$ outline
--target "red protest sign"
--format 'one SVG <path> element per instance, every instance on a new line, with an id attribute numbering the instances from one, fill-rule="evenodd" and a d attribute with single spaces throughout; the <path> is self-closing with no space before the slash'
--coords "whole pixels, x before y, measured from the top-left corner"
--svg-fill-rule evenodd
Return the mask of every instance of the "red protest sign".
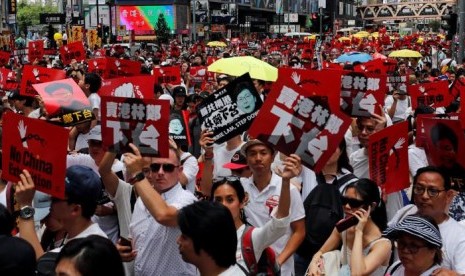
<path id="1" fill-rule="evenodd" d="M 449 92 L 448 85 L 448 81 L 438 81 L 436 82 L 424 83 L 413 85 L 409 85 L 407 91 L 411 98 L 412 106 L 413 111 L 420 105 L 425 105 L 430 106 L 435 108 L 439 107 L 443 107 L 449 105 L 453 100 L 452 96 Z"/>
<path id="2" fill-rule="evenodd" d="M 125 76 L 135 76 L 140 75 L 141 71 L 141 63 L 137 61 L 127 60 L 123 59 L 109 58 L 107 57 L 108 61 L 107 62 L 107 70 L 109 70 L 109 77 L 111 78 Z"/>
<path id="3" fill-rule="evenodd" d="M 465 80 L 463 77 L 459 77 L 454 80 L 453 84 L 450 88 L 450 93 L 454 99 L 460 96 L 461 91 L 465 91 Z"/>
<path id="4" fill-rule="evenodd" d="M 386 75 L 387 73 L 387 69 L 384 65 L 384 61 L 381 59 L 376 59 L 354 66 L 354 71 L 357 72 L 364 72 L 369 73 Z"/>
<path id="5" fill-rule="evenodd" d="M 328 95 L 339 95 L 341 75 L 327 71 L 309 71 L 305 70 L 297 71 L 293 74 L 283 74 L 284 70 L 293 70 L 288 68 L 284 69 L 280 68 L 277 81 L 273 84 L 272 89 L 249 130 L 249 135 L 260 140 L 287 155 L 295 153 L 301 157 L 303 164 L 317 172 L 319 172 L 338 146 L 350 124 L 352 120 L 340 111 L 339 105 L 331 105 Z M 299 86 L 294 82 L 300 82 L 305 78 L 305 84 Z M 298 72 L 305 72 L 305 77 L 301 78 Z"/>
<path id="6" fill-rule="evenodd" d="M 169 102 L 165 100 L 144 99 L 113 97 L 102 97 L 101 107 L 102 109 L 102 133 L 103 145 L 110 150 L 120 153 L 131 151 L 129 147 L 129 143 L 135 144 L 139 149 L 143 156 L 151 156 L 168 157 L 169 153 L 168 126 L 170 109 Z"/>
<path id="7" fill-rule="evenodd" d="M 409 180 L 408 147 L 408 122 L 403 122 L 401 123 L 395 124 L 371 135 L 370 134 L 368 149 L 369 162 L 370 178 L 376 182 L 379 186 L 383 188 L 384 192 L 388 194 L 407 188 L 410 184 Z"/>
<path id="8" fill-rule="evenodd" d="M 35 61 L 36 60 L 40 60 L 43 58 L 44 54 L 44 41 L 42 40 L 38 40 L 34 41 L 29 41 L 28 44 L 28 59 L 31 63 Z"/>
<path id="9" fill-rule="evenodd" d="M 88 62 L 88 72 L 93 73 L 95 73 L 99 75 L 103 78 L 107 79 L 109 76 L 109 72 L 107 62 L 108 64 L 108 59 L 106 58 L 93 58 L 95 59 L 90 59 Z"/>
<path id="10" fill-rule="evenodd" d="M 358 116 L 371 117 L 373 113 L 381 114 L 379 106 L 383 106 L 384 102 L 386 82 L 386 76 L 377 74 L 367 73 L 348 72 L 343 74 L 341 86 L 341 108 L 347 115 L 356 117 Z"/>
<path id="11" fill-rule="evenodd" d="M 15 71 L 3 68 L 0 68 L 0 89 L 6 91 L 8 91 L 16 89 L 20 86 L 19 85 L 16 79 L 16 75 Z"/>
<path id="12" fill-rule="evenodd" d="M 455 189 L 461 191 L 465 191 L 465 157 L 465 135 L 461 128 L 460 122 L 456 120 L 438 119 L 426 118 L 423 120 L 426 136 L 426 146 L 425 150 L 427 154 L 429 164 L 442 168 L 443 170 L 451 179 L 452 184 Z"/>
<path id="13" fill-rule="evenodd" d="M 465 90 L 461 90 L 460 95 L 460 100 L 461 98 L 460 105 L 460 110 L 459 116 L 462 128 L 463 129 L 465 130 L 465 94 Z M 463 98 L 464 100 L 462 100 Z"/>
<path id="14" fill-rule="evenodd" d="M 37 190 L 50 194 L 55 197 L 64 198 L 64 183 L 66 168 L 66 160 L 69 132 L 67 129 L 50 124 L 43 120 L 32 119 L 12 112 L 4 113 L 3 127 L 10 130 L 8 134 L 3 136 L 3 172 L 2 177 L 7 180 L 15 182 L 20 181 L 19 177 L 23 169 L 27 169 L 31 175 Z"/>
<path id="15" fill-rule="evenodd" d="M 131 98 L 137 98 L 154 99 L 154 92 L 153 92 L 155 80 L 152 76 L 137 76 L 135 77 L 127 77 L 111 79 L 103 80 L 101 89 L 99 91 L 99 96 L 109 96 Z"/>
<path id="16" fill-rule="evenodd" d="M 196 84 L 202 84 L 206 79 L 207 71 L 207 67 L 203 66 L 195 66 L 190 68 L 191 83 Z"/>
<path id="17" fill-rule="evenodd" d="M 10 52 L 2 51 L 0 51 L 0 63 L 3 65 L 7 65 L 9 62 L 11 54 Z"/>
<path id="18" fill-rule="evenodd" d="M 38 95 L 32 86 L 34 84 L 44 83 L 52 81 L 65 79 L 66 75 L 64 71 L 56 69 L 51 69 L 40 66 L 24 65 L 23 72 L 21 80 L 21 86 L 20 93 L 22 95 L 34 97 L 32 96 Z"/>
<path id="19" fill-rule="evenodd" d="M 387 77 L 387 81 L 386 83 L 387 87 L 387 91 L 385 92 L 392 92 L 397 89 L 398 90 L 407 91 L 407 77 L 406 75 L 398 76 L 394 76 L 390 75 L 388 76 Z"/>
<path id="20" fill-rule="evenodd" d="M 76 41 L 60 47 L 60 52 L 61 58 L 64 64 L 66 65 L 71 63 L 73 59 L 79 62 L 80 61 L 85 60 L 86 56 L 82 41 Z"/>
<path id="21" fill-rule="evenodd" d="M 178 66 L 170 66 L 172 67 L 168 67 L 154 68 L 152 72 L 154 77 L 157 84 L 167 83 L 170 84 L 177 85 L 181 84 L 181 80 L 180 67 Z"/>
<path id="22" fill-rule="evenodd" d="M 66 125 L 72 125 L 83 121 L 92 119 L 92 115 L 90 109 L 90 103 L 88 99 L 76 82 L 71 78 L 61 80 L 33 85 L 34 89 L 39 93 L 45 103 L 45 107 L 50 117 L 61 116 L 62 122 Z"/>

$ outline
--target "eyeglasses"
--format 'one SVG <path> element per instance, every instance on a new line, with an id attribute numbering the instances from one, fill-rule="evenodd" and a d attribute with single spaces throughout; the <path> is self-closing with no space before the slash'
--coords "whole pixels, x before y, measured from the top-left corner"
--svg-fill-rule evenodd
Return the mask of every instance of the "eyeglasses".
<path id="1" fill-rule="evenodd" d="M 365 201 L 353 198 L 349 198 L 344 196 L 341 196 L 341 200 L 342 206 L 344 206 L 348 203 L 351 208 L 359 208 L 364 205 L 366 204 Z"/>
<path id="2" fill-rule="evenodd" d="M 416 195 L 423 195 L 425 191 L 426 190 L 429 197 L 436 197 L 440 194 L 438 193 L 445 191 L 445 189 L 441 190 L 433 188 L 427 188 L 422 186 L 416 185 L 414 185 L 413 188 L 413 193 Z"/>
<path id="3" fill-rule="evenodd" d="M 215 184 L 229 182 L 231 183 L 236 181 L 240 181 L 240 178 L 236 176 L 226 176 L 228 177 L 217 178 L 213 179 L 213 184 Z"/>
<path id="4" fill-rule="evenodd" d="M 167 163 L 161 164 L 157 163 L 153 163 L 149 165 L 152 172 L 159 172 L 160 168 L 162 167 L 164 172 L 170 173 L 174 171 L 175 168 L 179 167 L 179 166 L 172 164 Z"/>
<path id="5" fill-rule="evenodd" d="M 399 241 L 395 241 L 395 245 L 398 250 L 401 251 L 405 251 L 411 254 L 416 254 L 421 248 L 425 248 L 427 247 L 426 245 L 408 244 L 398 240 Z"/>

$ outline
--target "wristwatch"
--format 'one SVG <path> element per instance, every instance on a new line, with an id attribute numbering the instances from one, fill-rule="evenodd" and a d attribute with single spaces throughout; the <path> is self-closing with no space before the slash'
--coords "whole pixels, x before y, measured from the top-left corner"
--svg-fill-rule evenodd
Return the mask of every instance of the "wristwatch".
<path id="1" fill-rule="evenodd" d="M 140 173 L 137 173 L 134 177 L 129 180 L 129 183 L 134 184 L 137 182 L 141 181 L 145 178 L 145 174 L 142 172 L 138 172 Z"/>
<path id="2" fill-rule="evenodd" d="M 33 217 L 35 213 L 35 209 L 33 207 L 29 206 L 25 206 L 21 208 L 19 213 L 19 217 L 23 219 L 28 219 L 33 218 Z"/>

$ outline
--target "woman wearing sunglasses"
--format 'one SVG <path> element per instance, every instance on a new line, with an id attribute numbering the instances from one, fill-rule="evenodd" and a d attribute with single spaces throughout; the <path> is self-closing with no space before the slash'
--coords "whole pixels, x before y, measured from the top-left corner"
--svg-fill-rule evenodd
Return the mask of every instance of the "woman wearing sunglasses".
<path id="1" fill-rule="evenodd" d="M 283 161 L 283 171 L 276 172 L 282 177 L 282 185 L 276 188 L 281 188 L 278 206 L 274 210 L 270 210 L 271 220 L 261 227 L 253 228 L 251 236 L 255 259 L 258 261 L 264 250 L 283 236 L 289 227 L 290 219 L 289 215 L 290 203 L 290 179 L 296 176 L 300 173 L 301 164 L 300 159 L 297 155 L 292 154 Z M 245 233 L 246 225 L 248 225 L 243 209 L 247 203 L 248 199 L 240 180 L 240 178 L 232 176 L 214 180 L 211 190 L 211 199 L 215 201 L 219 202 L 228 208 L 232 214 L 236 228 L 238 241 L 236 255 L 237 263 L 248 275 L 250 271 L 245 262 L 242 253 L 242 237 Z"/>
<path id="2" fill-rule="evenodd" d="M 391 253 L 391 244 L 389 240 L 382 237 L 382 232 L 386 227 L 387 222 L 385 206 L 380 196 L 380 192 L 376 183 L 369 179 L 361 179 L 353 183 L 347 185 L 341 199 L 346 218 L 352 216 L 358 219 L 351 226 L 340 233 L 336 227 L 331 235 L 319 251 L 314 255 L 310 264 L 309 275 L 321 275 L 320 265 L 321 256 L 327 252 L 338 249 L 342 242 L 341 255 L 341 260 L 342 266 L 340 271 L 340 275 L 383 275 L 388 265 Z"/>

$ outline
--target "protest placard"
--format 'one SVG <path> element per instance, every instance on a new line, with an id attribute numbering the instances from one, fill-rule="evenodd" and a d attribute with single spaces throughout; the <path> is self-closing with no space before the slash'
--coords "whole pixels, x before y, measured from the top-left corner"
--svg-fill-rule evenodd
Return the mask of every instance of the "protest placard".
<path id="1" fill-rule="evenodd" d="M 408 80 L 406 75 L 401 75 L 403 76 L 397 75 L 388 75 L 387 77 L 386 88 L 387 88 L 385 92 L 387 93 L 391 93 L 395 90 L 398 90 L 407 91 L 407 80 Z"/>
<path id="2" fill-rule="evenodd" d="M 101 107 L 102 109 L 102 133 L 103 145 L 110 150 L 119 153 L 132 152 L 129 146 L 129 142 L 135 144 L 139 149 L 143 156 L 165 157 L 169 156 L 168 128 L 170 107 L 169 102 L 165 100 L 145 99 L 114 97 L 102 97 Z"/>
<path id="3" fill-rule="evenodd" d="M 114 78 L 124 76 L 135 76 L 140 75 L 141 71 L 141 64 L 139 61 L 135 61 L 123 59 L 118 59 L 114 58 L 106 57 L 107 61 L 107 70 L 109 70 L 109 78 Z"/>
<path id="4" fill-rule="evenodd" d="M 376 74 L 387 75 L 387 69 L 385 65 L 384 67 L 384 61 L 381 59 L 375 59 L 370 61 L 356 65 L 354 67 L 354 71 L 356 72 L 360 72 L 371 73 Z"/>
<path id="5" fill-rule="evenodd" d="M 341 86 L 341 108 L 347 115 L 355 117 L 371 117 L 373 113 L 381 114 L 380 105 L 383 106 L 384 104 L 386 81 L 386 76 L 377 74 L 367 73 L 348 72 L 343 74 Z"/>
<path id="6" fill-rule="evenodd" d="M 192 66 L 190 69 L 190 74 L 191 78 L 190 82 L 193 84 L 201 84 L 206 81 L 207 75 L 207 67 L 205 66 Z"/>
<path id="7" fill-rule="evenodd" d="M 369 144 L 367 148 L 368 152 L 370 178 L 378 184 L 383 190 L 387 194 L 399 191 L 410 186 L 409 178 L 408 147 L 408 122 L 402 122 L 383 129 L 369 136 Z"/>
<path id="8" fill-rule="evenodd" d="M 152 76 L 148 75 L 143 76 L 127 77 L 123 77 L 111 79 L 106 79 L 102 81 L 102 86 L 99 91 L 99 95 L 102 96 L 125 97 L 129 98 L 154 99 L 154 86 L 155 80 Z"/>
<path id="9" fill-rule="evenodd" d="M 67 143 L 69 134 L 68 130 L 64 128 L 50 124 L 43 120 L 29 118 L 12 112 L 4 113 L 3 122 L 3 127 L 9 130 L 8 135 L 3 136 L 2 178 L 6 180 L 16 182 L 20 180 L 19 176 L 25 168 L 31 175 L 37 190 L 47 193 L 55 197 L 64 199 L 64 184 L 66 168 Z"/>
<path id="10" fill-rule="evenodd" d="M 35 41 L 29 41 L 28 44 L 28 59 L 31 63 L 37 60 L 41 60 L 43 58 L 44 54 L 44 41 L 42 40 L 37 40 Z"/>
<path id="11" fill-rule="evenodd" d="M 11 55 L 11 53 L 9 52 L 4 51 L 0 51 L 0 61 L 1 65 L 7 65 L 9 62 Z"/>
<path id="12" fill-rule="evenodd" d="M 74 60 L 78 61 L 79 62 L 86 59 L 86 56 L 82 41 L 77 41 L 75 42 L 69 43 L 60 47 L 60 53 L 61 59 L 65 65 L 69 64 Z"/>
<path id="13" fill-rule="evenodd" d="M 208 129 L 212 131 L 215 143 L 220 144 L 241 133 L 248 129 L 252 121 L 256 116 L 262 104 L 260 97 L 254 86 L 248 73 L 235 79 L 235 80 L 211 95 L 200 104 L 197 111 L 201 124 L 201 129 Z"/>
<path id="14" fill-rule="evenodd" d="M 2 68 L 0 68 L 0 90 L 4 91 L 9 91 L 13 90 L 18 89 L 19 85 L 16 79 L 16 72 L 8 69 Z"/>
<path id="15" fill-rule="evenodd" d="M 339 99 L 341 80 L 341 75 L 334 72 L 338 71 L 314 71 L 298 69 L 280 68 L 277 81 L 273 84 L 271 92 L 250 128 L 249 135 L 266 143 L 277 150 L 287 155 L 294 153 L 300 156 L 302 160 L 302 164 L 312 169 L 316 172 L 320 171 L 338 146 L 350 124 L 351 119 L 340 110 Z M 330 101 L 330 95 L 336 99 Z M 303 81 L 302 85 L 296 85 Z"/>
<path id="16" fill-rule="evenodd" d="M 453 188 L 461 192 L 465 192 L 465 157 L 465 135 L 458 120 L 454 120 L 431 118 L 424 118 L 423 120 L 426 136 L 426 151 L 429 164 L 439 167 L 450 177 Z"/>
<path id="17" fill-rule="evenodd" d="M 168 84 L 179 85 L 181 84 L 181 80 L 180 67 L 178 66 L 169 66 L 171 67 L 167 67 L 153 68 L 153 75 L 157 84 Z"/>
<path id="18" fill-rule="evenodd" d="M 448 120 L 459 120 L 460 116 L 461 115 L 456 113 L 442 114 L 438 114 L 433 113 L 429 114 L 419 114 L 416 116 L 415 125 L 416 126 L 415 133 L 415 145 L 418 147 L 425 148 L 426 146 L 426 140 L 427 134 L 425 130 L 424 123 L 424 119 L 427 118 L 445 119 Z"/>
<path id="19" fill-rule="evenodd" d="M 189 134 L 188 121 L 186 121 L 184 116 L 184 112 L 180 112 L 172 111 L 170 115 L 169 128 L 169 136 L 176 142 L 177 146 L 182 148 L 183 150 L 187 152 L 189 144 L 190 145 L 191 144 L 189 140 Z"/>
<path id="20" fill-rule="evenodd" d="M 448 85 L 448 81 L 435 81 L 437 82 L 421 83 L 422 84 L 409 85 L 407 91 L 411 98 L 412 109 L 415 110 L 419 105 L 423 105 L 430 106 L 435 108 L 447 106 L 452 102 L 453 98 L 449 92 Z"/>
<path id="21" fill-rule="evenodd" d="M 92 113 L 89 100 L 81 89 L 74 80 L 70 78 L 46 83 L 34 84 L 33 86 L 42 98 L 45 104 L 45 107 L 50 117 L 59 117 L 61 120 L 61 124 L 65 126 L 71 126 L 86 121 L 92 120 Z"/>
<path id="22" fill-rule="evenodd" d="M 20 90 L 20 94 L 26 96 L 34 97 L 37 93 L 32 86 L 34 84 L 44 83 L 52 81 L 61 80 L 65 79 L 66 75 L 63 70 L 54 69 L 50 69 L 45 67 L 40 66 L 24 65 L 23 72 L 21 80 Z"/>
<path id="23" fill-rule="evenodd" d="M 88 60 L 88 72 L 97 74 L 103 78 L 104 79 L 108 79 L 110 73 L 108 69 L 108 65 L 109 59 L 108 59 L 104 57 L 99 57 L 101 58 L 96 58 Z"/>

